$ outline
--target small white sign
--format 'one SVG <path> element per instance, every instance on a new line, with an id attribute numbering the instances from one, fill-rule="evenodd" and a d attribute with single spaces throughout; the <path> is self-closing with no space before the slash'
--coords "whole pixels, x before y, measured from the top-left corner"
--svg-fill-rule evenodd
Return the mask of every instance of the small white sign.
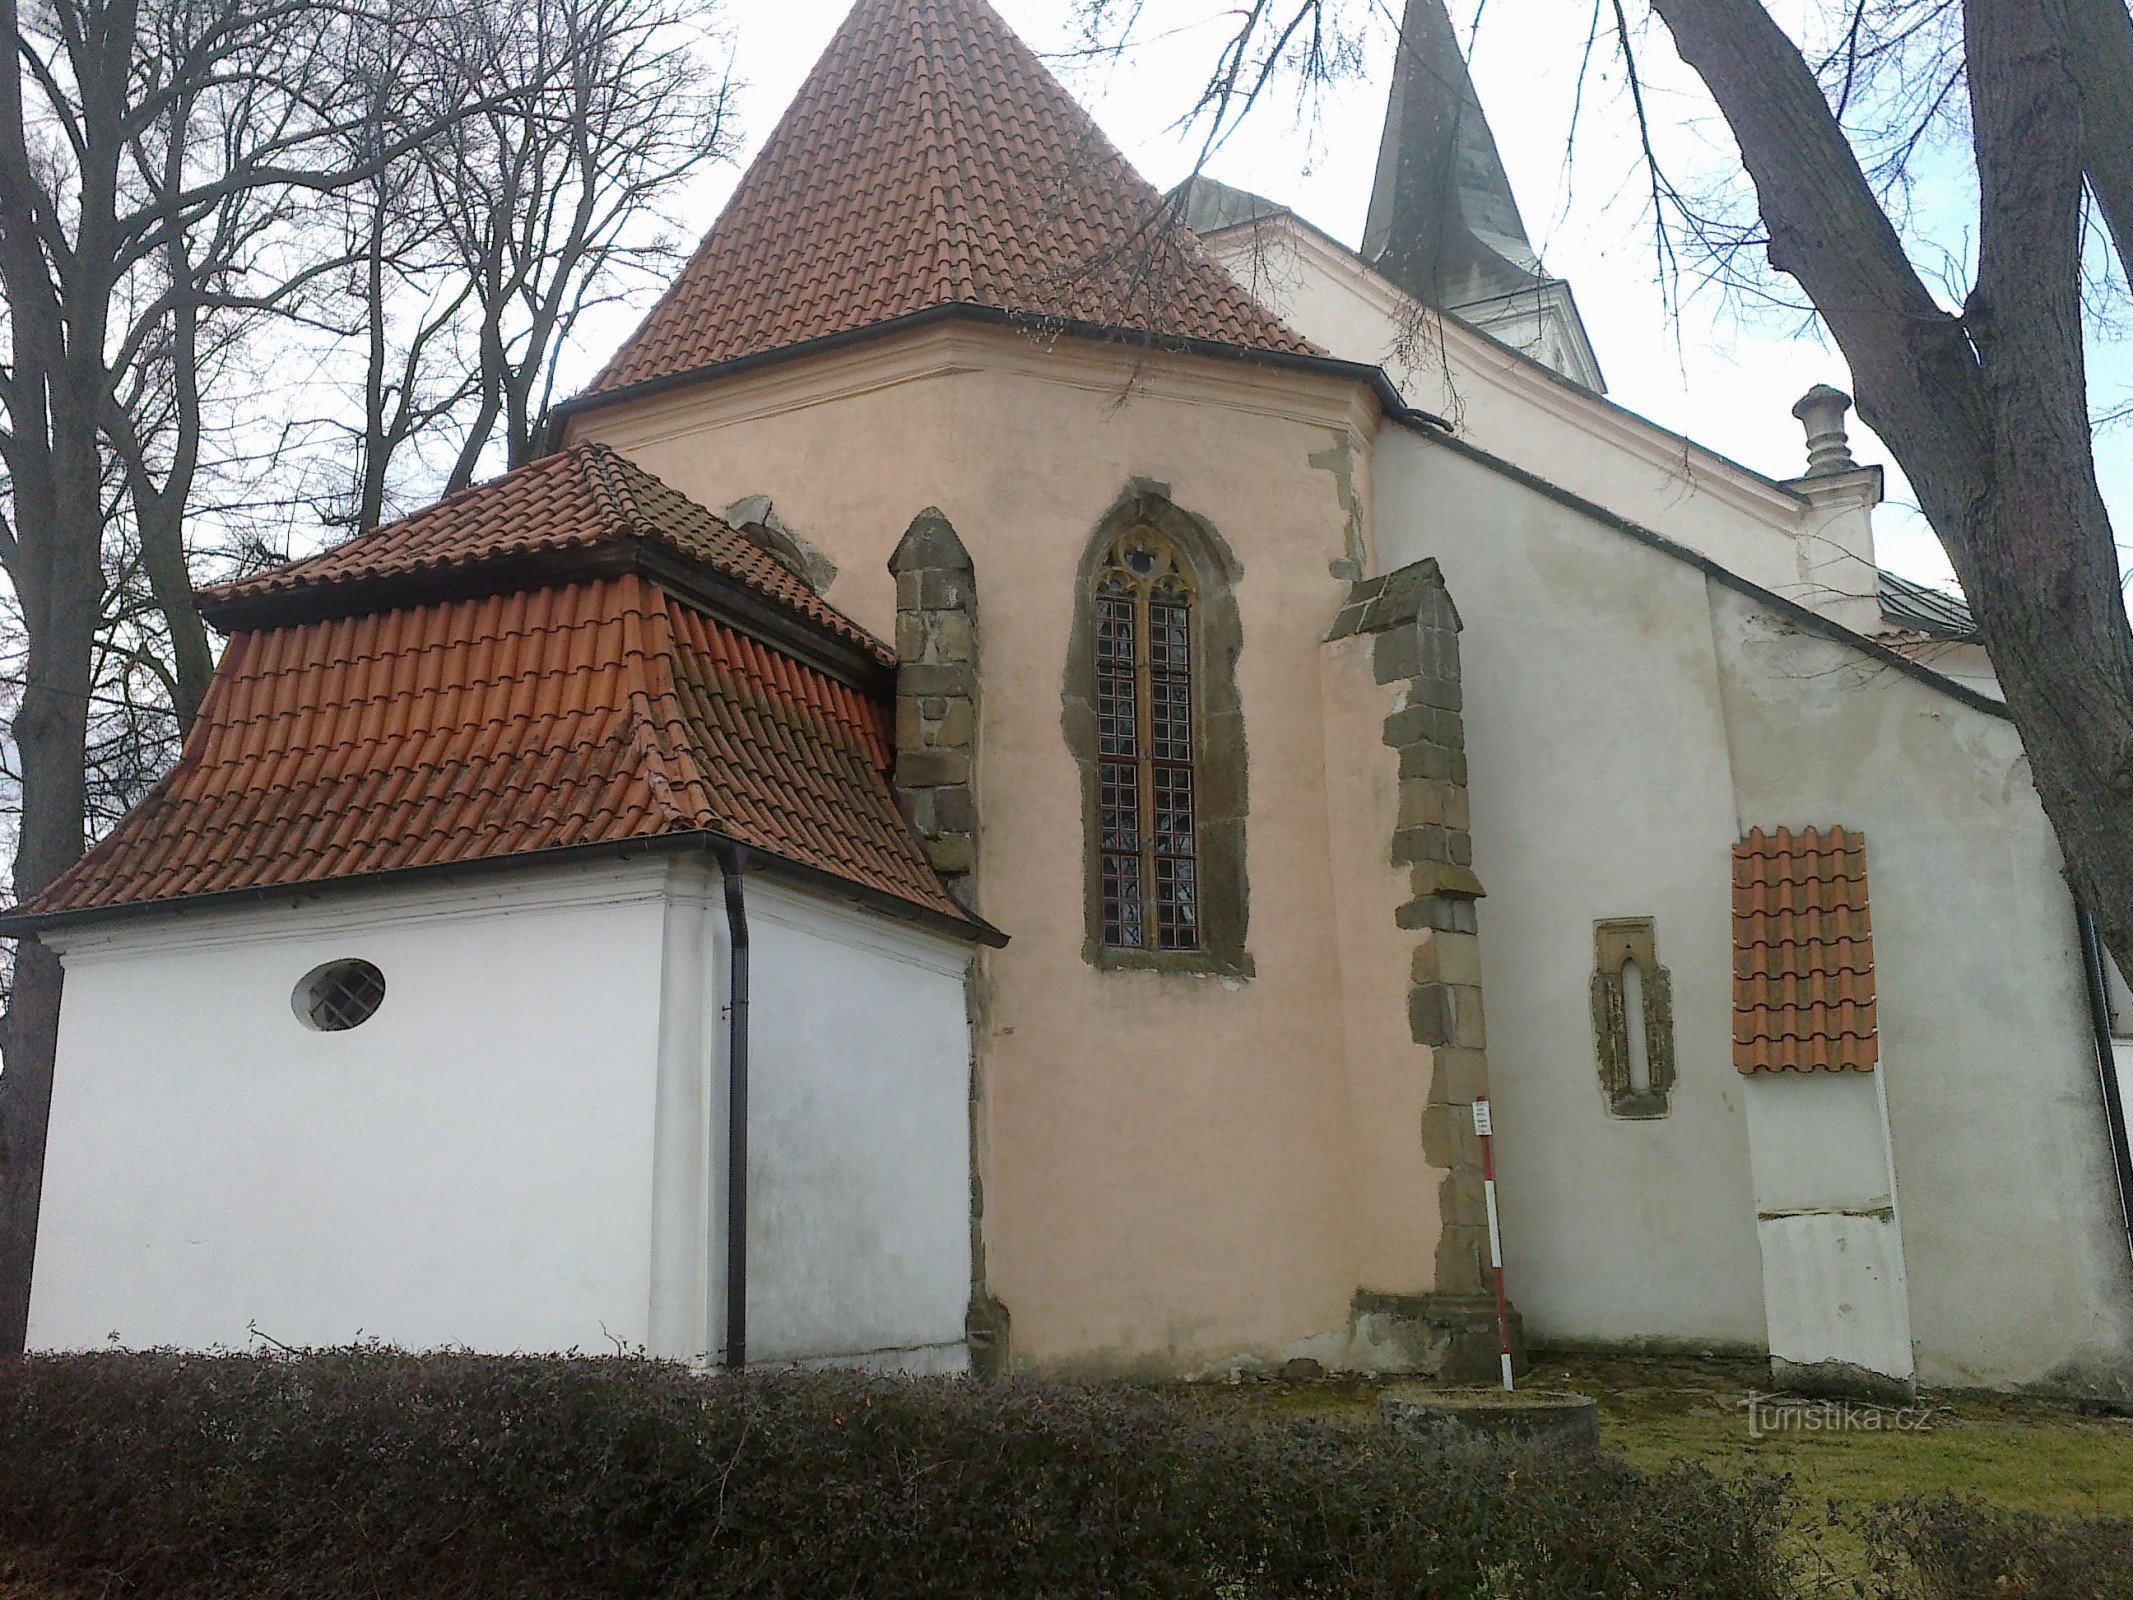
<path id="1" fill-rule="evenodd" d="M 1492 1126 L 1490 1105 L 1486 1099 L 1480 1099 L 1472 1103 L 1472 1110 L 1475 1129 L 1478 1136 L 1487 1137 L 1492 1136 Z"/>

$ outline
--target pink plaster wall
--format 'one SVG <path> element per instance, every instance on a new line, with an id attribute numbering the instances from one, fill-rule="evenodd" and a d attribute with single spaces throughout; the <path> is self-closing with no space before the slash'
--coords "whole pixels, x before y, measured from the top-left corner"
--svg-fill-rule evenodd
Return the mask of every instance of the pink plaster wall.
<path id="1" fill-rule="evenodd" d="M 1354 634 L 1322 649 L 1322 701 L 1330 832 L 1329 860 L 1336 901 L 1344 1035 L 1350 1087 L 1357 1265 L 1361 1289 L 1407 1296 L 1431 1289 L 1440 1224 L 1439 1186 L 1443 1173 L 1425 1161 L 1420 1133 L 1433 1067 L 1432 1051 L 1412 1040 L 1406 1005 L 1414 954 L 1426 935 L 1398 930 L 1395 913 L 1412 897 L 1408 872 L 1391 862 L 1390 843 L 1398 813 L 1398 756 L 1383 743 L 1383 721 L 1402 704 L 1398 689 L 1376 685 L 1372 668 L 1373 638 Z"/>

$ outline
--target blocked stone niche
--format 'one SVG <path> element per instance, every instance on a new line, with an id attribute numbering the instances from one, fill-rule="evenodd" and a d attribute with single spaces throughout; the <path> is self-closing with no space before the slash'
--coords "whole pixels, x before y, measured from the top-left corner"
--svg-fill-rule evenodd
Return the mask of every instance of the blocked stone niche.
<path id="1" fill-rule="evenodd" d="M 1606 919 L 1595 924 L 1595 970 L 1591 982 L 1591 1000 L 1601 1087 L 1611 1115 L 1630 1120 L 1658 1119 L 1668 1115 L 1675 1070 L 1670 972 L 1658 962 L 1655 924 L 1651 918 Z"/>
<path id="2" fill-rule="evenodd" d="M 1498 1368 L 1494 1305 L 1488 1269 L 1488 1220 L 1473 1102 L 1488 1095 L 1486 1037 L 1476 903 L 1485 892 L 1474 870 L 1459 648 L 1460 620 L 1435 559 L 1428 559 L 1354 584 L 1326 640 L 1370 637 L 1374 680 L 1398 691 L 1398 703 L 1383 725 L 1383 741 L 1399 759 L 1398 812 L 1390 846 L 1392 861 L 1408 871 L 1411 896 L 1395 913 L 1398 926 L 1417 935 L 1406 1002 L 1411 1038 L 1431 1051 L 1431 1081 L 1420 1133 L 1426 1160 L 1444 1172 L 1439 1191 L 1441 1225 L 1432 1293 L 1419 1296 L 1366 1296 L 1372 1315 L 1413 1321 L 1444 1349 L 1443 1375 L 1463 1382 L 1491 1379 Z M 1523 1333 L 1513 1312 L 1514 1353 L 1523 1362 Z"/>

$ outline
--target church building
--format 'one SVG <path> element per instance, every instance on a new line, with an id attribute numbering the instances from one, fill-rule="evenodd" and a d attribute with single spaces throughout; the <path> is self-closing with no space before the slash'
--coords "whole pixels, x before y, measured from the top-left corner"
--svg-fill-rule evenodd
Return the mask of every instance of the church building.
<path id="1" fill-rule="evenodd" d="M 1533 250 L 1441 0 L 1411 0 L 1360 251 L 1270 200 L 1202 179 L 1159 195 L 984 0 L 859 0 L 672 287 L 555 424 L 541 460 L 307 559 L 202 593 L 229 647 L 178 765 L 75 869 L 0 924 L 58 948 L 67 978 L 31 1334 L 36 1346 L 392 1343 L 520 1350 L 627 1348 L 705 1362 L 1201 1377 L 1282 1369 L 1490 1375 L 1497 1343 L 1476 1103 L 1490 1107 L 1506 1278 L 1519 1336 L 1538 1347 L 1766 1354 L 1782 1381 L 1890 1392 L 1929 1382 L 2133 1394 L 2133 1169 L 2124 1116 L 2133 1004 L 2079 912 L 1968 611 L 1876 564 L 1880 470 L 1853 462 L 1838 390 L 1804 396 L 1801 472 L 1770 479 L 1612 403 L 1573 295 Z"/>

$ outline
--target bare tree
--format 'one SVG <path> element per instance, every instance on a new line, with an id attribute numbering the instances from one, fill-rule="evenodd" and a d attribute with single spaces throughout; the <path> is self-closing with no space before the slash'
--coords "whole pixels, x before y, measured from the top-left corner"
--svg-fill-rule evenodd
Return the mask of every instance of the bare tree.
<path id="1" fill-rule="evenodd" d="M 343 521 L 375 522 L 408 447 L 437 439 L 448 487 L 468 483 L 496 444 L 513 464 L 529 455 L 578 320 L 669 250 L 658 207 L 696 166 L 729 153 L 726 82 L 693 59 L 706 19 L 671 0 L 0 0 L 0 293 L 0 564 L 13 590 L 12 748 L 0 754 L 0 810 L 12 824 L 17 901 L 48 885 L 166 769 L 205 695 L 214 655 L 191 590 L 204 523 L 256 556 L 268 492 L 301 500 L 313 430 L 265 419 L 245 398 L 292 339 L 361 351 L 360 459 Z M 0 1355 L 23 1346 L 56 1037 L 61 972 L 51 952 L 25 940 L 11 971 L 0 1078 Z"/>
<path id="2" fill-rule="evenodd" d="M 650 282 L 675 253 L 665 206 L 702 165 L 731 156 L 728 74 L 706 74 L 695 52 L 708 18 L 671 0 L 504 0 L 435 18 L 432 25 L 395 39 L 395 65 L 382 81 L 392 103 L 416 104 L 407 86 L 461 100 L 489 90 L 487 108 L 417 146 L 349 197 L 350 289 L 362 332 L 365 374 L 356 481 L 346 519 L 361 528 L 380 521 L 406 451 L 446 440 L 445 493 L 467 487 L 495 457 L 513 467 L 535 455 L 562 359 L 585 312 Z"/>
<path id="3" fill-rule="evenodd" d="M 1760 225 L 1749 231 L 1716 229 L 1653 169 L 1654 222 L 1692 236 L 1722 266 L 1743 242 L 1764 245 L 1770 266 L 1797 284 L 1850 363 L 1860 416 L 1879 433 L 1910 480 L 1972 603 L 2077 893 L 2121 966 L 2133 971 L 2133 648 L 2112 525 L 2098 486 L 2084 364 L 2083 191 L 2105 223 L 2122 271 L 2133 271 L 2133 19 L 2124 0 L 1833 0 L 1839 44 L 1813 61 L 1759 0 L 1647 0 L 1729 125 L 1755 196 Z M 1369 23 L 1365 0 L 1248 0 L 1194 104 L 1180 109 L 1210 151 L 1283 79 L 1326 85 Z M 1949 274 L 1945 260 L 1922 269 L 1900 226 L 1911 156 L 1933 129 L 1966 131 L 1977 175 L 1976 266 L 1957 304 L 1927 286 Z M 1593 27 L 1616 40 L 1645 132 L 1632 0 L 1594 0 Z M 1111 0 L 1081 0 L 1091 44 L 1116 49 L 1142 15 Z M 1869 78 L 1894 87 L 1868 134 L 1850 114 Z"/>
<path id="4" fill-rule="evenodd" d="M 21 794 L 13 883 L 18 900 L 42 890 L 82 853 L 91 803 L 92 743 L 116 759 L 112 739 L 147 702 L 108 703 L 115 666 L 129 685 L 153 655 L 174 730 L 197 709 L 212 663 L 186 570 L 185 515 L 200 464 L 203 385 L 243 322 L 287 302 L 317 269 L 290 242 L 306 196 L 350 180 L 342 135 L 367 109 L 346 67 L 364 36 L 393 22 L 383 0 L 0 0 L 0 288 L 6 303 L 0 358 L 0 459 L 9 493 L 0 520 L 0 561 L 21 611 L 23 678 L 11 726 Z M 18 950 L 0 1073 L 0 1352 L 21 1349 L 61 989 L 57 958 L 32 940 Z"/>

